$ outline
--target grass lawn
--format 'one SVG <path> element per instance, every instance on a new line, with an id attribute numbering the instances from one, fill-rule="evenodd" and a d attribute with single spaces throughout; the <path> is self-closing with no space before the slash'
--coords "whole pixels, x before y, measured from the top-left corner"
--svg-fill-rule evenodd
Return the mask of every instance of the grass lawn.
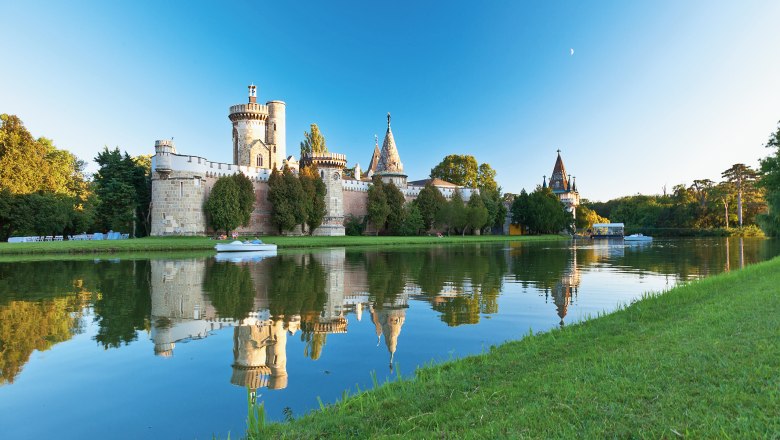
<path id="1" fill-rule="evenodd" d="M 252 438 L 710 438 L 780 438 L 780 258 L 754 266 L 683 285 L 661 295 L 650 295 L 615 313 L 496 347 L 483 354 L 418 370 L 415 378 L 382 385 L 374 390 L 354 393 L 343 401 L 285 424 L 270 424 L 247 434 Z"/>
<path id="2" fill-rule="evenodd" d="M 0 243 L 0 255 L 39 254 L 137 252 L 212 250 L 218 241 L 205 237 L 147 237 L 138 239 L 118 240 L 46 242 L 26 243 Z M 462 237 L 455 235 L 438 238 L 434 236 L 413 236 L 409 237 L 381 236 L 302 237 L 268 236 L 261 237 L 264 242 L 278 245 L 280 249 L 337 246 L 362 246 L 461 243 L 552 240 L 564 238 L 556 235 L 536 236 L 495 236 L 491 235 Z"/>

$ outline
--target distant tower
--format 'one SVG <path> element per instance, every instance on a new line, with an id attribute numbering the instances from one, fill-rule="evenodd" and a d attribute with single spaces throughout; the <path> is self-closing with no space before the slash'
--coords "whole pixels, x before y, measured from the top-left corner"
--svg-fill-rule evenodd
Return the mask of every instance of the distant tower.
<path id="1" fill-rule="evenodd" d="M 572 178 L 568 177 L 560 154 L 562 150 L 557 150 L 558 155 L 554 167 L 553 172 L 549 180 L 549 187 L 552 191 L 565 205 L 567 210 L 576 218 L 576 209 L 579 204 L 579 195 L 576 189 L 576 185 L 573 183 Z M 546 177 L 543 183 L 543 187 L 547 186 Z"/>
<path id="2" fill-rule="evenodd" d="M 388 183 L 392 182 L 397 188 L 404 189 L 407 187 L 407 175 L 404 174 L 402 164 L 390 125 L 391 116 L 389 112 L 387 115 L 387 129 L 379 159 L 376 168 L 376 175 L 380 176 L 384 183 Z"/>
<path id="3" fill-rule="evenodd" d="M 286 158 L 285 103 L 281 101 L 270 101 L 264 105 L 257 103 L 257 90 L 254 84 L 248 86 L 249 92 L 249 99 L 247 104 L 231 105 L 229 117 L 233 125 L 233 161 L 236 165 L 257 167 L 266 169 L 281 168 L 283 162 Z"/>

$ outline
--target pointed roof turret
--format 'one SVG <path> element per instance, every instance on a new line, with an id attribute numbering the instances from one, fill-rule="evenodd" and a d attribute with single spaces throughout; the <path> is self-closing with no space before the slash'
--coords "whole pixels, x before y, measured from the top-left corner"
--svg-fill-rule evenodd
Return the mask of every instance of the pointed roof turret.
<path id="1" fill-rule="evenodd" d="M 378 138 L 375 134 L 375 147 L 370 161 L 369 166 L 366 171 L 366 172 L 370 171 L 374 173 L 377 171 L 377 167 L 381 153 L 378 144 Z"/>
<path id="2" fill-rule="evenodd" d="M 553 172 L 550 179 L 549 187 L 555 192 L 565 192 L 569 190 L 569 183 L 563 162 L 560 154 L 561 150 L 559 148 L 556 153 L 558 153 L 556 161 Z"/>
<path id="3" fill-rule="evenodd" d="M 378 173 L 403 174 L 403 167 L 390 126 L 390 112 L 387 116 L 388 125 L 376 171 Z"/>

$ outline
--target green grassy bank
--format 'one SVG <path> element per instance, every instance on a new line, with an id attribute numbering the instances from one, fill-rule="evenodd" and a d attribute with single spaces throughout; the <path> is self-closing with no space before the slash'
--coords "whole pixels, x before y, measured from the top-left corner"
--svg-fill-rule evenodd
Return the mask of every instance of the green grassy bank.
<path id="1" fill-rule="evenodd" d="M 212 250 L 218 241 L 205 237 L 146 237 L 146 238 L 123 240 L 74 241 L 24 243 L 0 243 L 0 255 L 84 253 L 142 252 Z M 277 244 L 280 248 L 305 248 L 339 246 L 372 246 L 462 243 L 551 240 L 564 238 L 556 235 L 538 236 L 501 236 L 486 235 L 482 236 L 447 236 L 443 237 L 427 236 L 377 236 L 308 237 L 263 236 L 262 240 L 267 243 Z"/>
<path id="2" fill-rule="evenodd" d="M 386 384 L 374 390 L 358 393 L 339 403 L 285 424 L 272 424 L 249 434 L 249 438 L 735 438 L 779 438 L 780 430 L 780 258 L 685 285 L 660 295 L 652 295 L 609 315 L 495 347 L 487 353 L 419 370 L 413 379 Z"/>

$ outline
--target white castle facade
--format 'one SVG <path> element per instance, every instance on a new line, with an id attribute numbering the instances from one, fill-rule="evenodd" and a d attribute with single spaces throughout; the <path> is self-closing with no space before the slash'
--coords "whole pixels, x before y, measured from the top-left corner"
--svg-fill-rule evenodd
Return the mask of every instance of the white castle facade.
<path id="1" fill-rule="evenodd" d="M 300 164 L 294 156 L 287 156 L 286 139 L 286 103 L 276 100 L 258 104 L 256 86 L 250 84 L 248 103 L 230 106 L 229 118 L 232 123 L 232 141 L 233 163 L 214 162 L 199 156 L 179 154 L 172 140 L 159 140 L 155 142 L 155 154 L 152 158 L 152 191 L 151 236 L 182 235 L 206 235 L 210 233 L 203 207 L 212 188 L 218 178 L 242 172 L 255 184 L 255 208 L 248 226 L 238 229 L 238 233 L 259 235 L 279 233 L 271 221 L 271 206 L 267 199 L 269 178 L 273 169 L 280 169 L 286 165 L 296 173 Z M 347 160 L 346 155 L 334 153 L 321 153 L 306 159 L 316 164 L 326 186 L 326 215 L 321 227 L 314 231 L 314 235 L 344 235 L 344 221 L 347 216 L 364 217 L 367 213 L 367 191 L 375 174 L 385 182 L 393 182 L 402 192 L 408 201 L 415 199 L 429 180 L 408 182 L 390 126 L 390 117 L 388 113 L 387 129 L 381 151 L 377 142 L 368 168 L 364 175 L 357 164 L 346 172 Z M 466 202 L 476 190 L 462 187 L 436 179 L 431 182 L 449 199 L 458 189 Z"/>

